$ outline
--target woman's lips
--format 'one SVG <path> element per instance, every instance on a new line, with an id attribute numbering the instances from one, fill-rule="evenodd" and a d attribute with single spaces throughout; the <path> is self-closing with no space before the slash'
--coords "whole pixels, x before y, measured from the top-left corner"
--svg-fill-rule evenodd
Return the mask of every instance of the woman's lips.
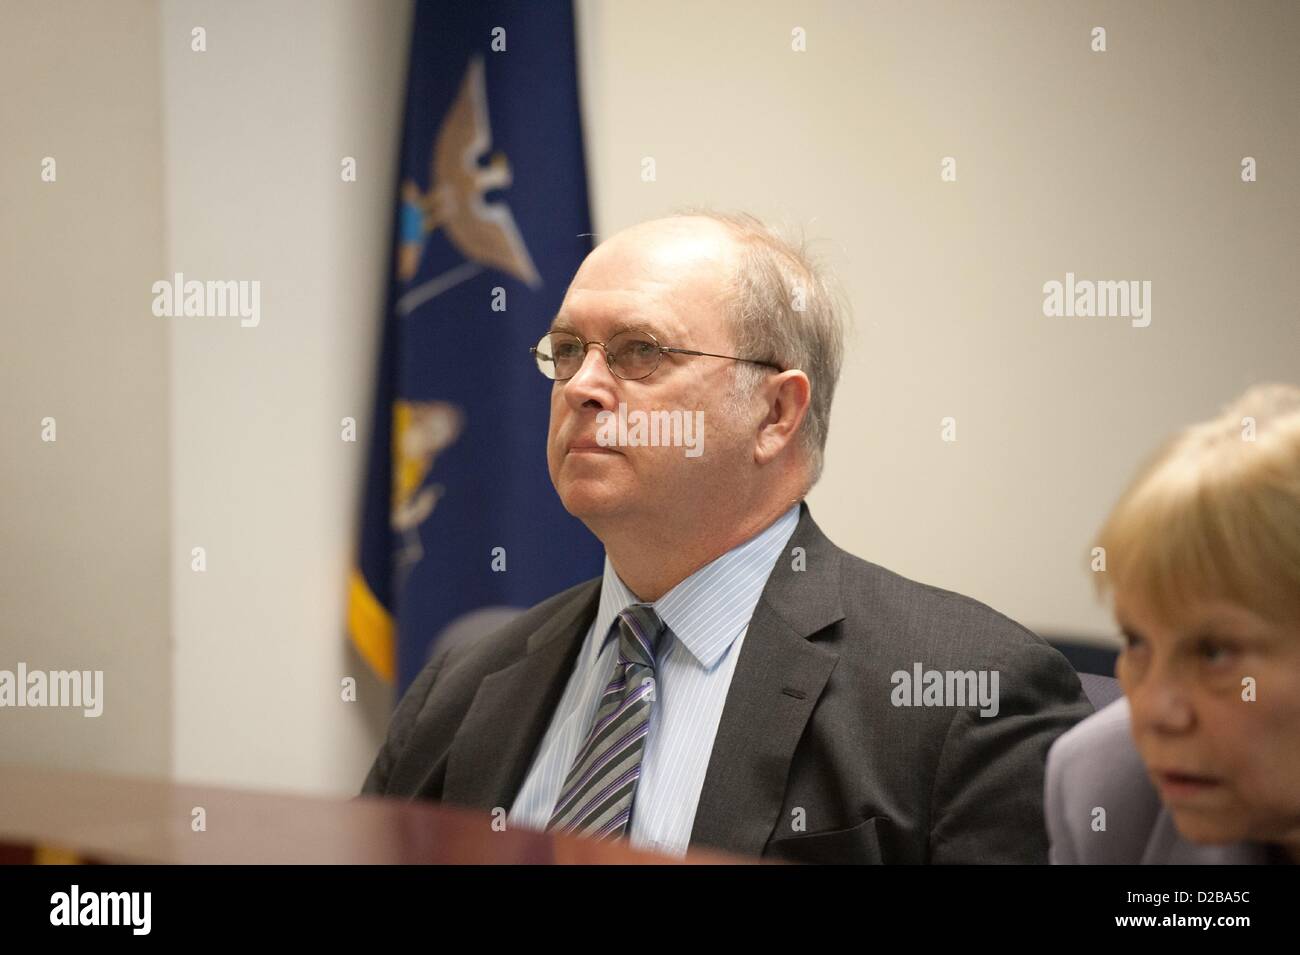
<path id="1" fill-rule="evenodd" d="M 1156 776 L 1162 793 L 1167 796 L 1179 798 L 1195 796 L 1207 792 L 1220 785 L 1218 780 L 1210 777 L 1171 771 L 1157 771 Z"/>

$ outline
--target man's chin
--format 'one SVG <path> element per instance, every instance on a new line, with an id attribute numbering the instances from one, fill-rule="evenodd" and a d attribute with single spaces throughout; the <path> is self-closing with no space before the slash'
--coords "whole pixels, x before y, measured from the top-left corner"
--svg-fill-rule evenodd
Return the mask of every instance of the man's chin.
<path id="1" fill-rule="evenodd" d="M 593 480 L 567 482 L 559 491 L 561 502 L 570 514 L 588 524 L 592 521 L 600 521 L 626 513 L 634 496 L 625 491 L 621 491 L 610 483 Z"/>

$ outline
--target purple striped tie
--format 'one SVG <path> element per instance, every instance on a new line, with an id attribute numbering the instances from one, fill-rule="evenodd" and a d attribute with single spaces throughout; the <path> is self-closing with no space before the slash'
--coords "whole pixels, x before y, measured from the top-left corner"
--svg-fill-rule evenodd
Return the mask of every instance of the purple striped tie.
<path id="1" fill-rule="evenodd" d="M 656 652 L 667 627 L 650 604 L 633 604 L 620 613 L 617 621 L 620 635 L 618 661 L 612 681 L 606 687 L 592 727 L 576 758 L 563 786 L 547 830 L 590 835 L 600 839 L 623 836 L 629 828 L 654 692 Z"/>

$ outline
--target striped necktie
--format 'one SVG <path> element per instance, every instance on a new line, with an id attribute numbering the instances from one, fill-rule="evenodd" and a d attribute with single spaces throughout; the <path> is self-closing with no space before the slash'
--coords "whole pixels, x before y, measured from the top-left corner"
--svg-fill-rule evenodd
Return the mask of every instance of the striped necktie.
<path id="1" fill-rule="evenodd" d="M 591 728 L 564 783 L 547 831 L 583 834 L 603 839 L 623 836 L 629 828 L 654 693 L 656 654 L 667 627 L 650 604 L 632 604 L 618 615 L 619 640 L 618 661 L 612 681 L 606 687 Z"/>

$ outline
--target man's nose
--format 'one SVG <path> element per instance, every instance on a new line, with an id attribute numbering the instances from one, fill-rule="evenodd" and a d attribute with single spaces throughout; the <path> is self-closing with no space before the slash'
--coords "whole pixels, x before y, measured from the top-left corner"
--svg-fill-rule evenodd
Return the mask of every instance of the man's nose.
<path id="1" fill-rule="evenodd" d="M 603 346 L 598 343 L 587 343 L 584 359 L 578 371 L 564 383 L 564 395 L 567 402 L 575 409 L 582 407 L 590 402 L 595 402 L 601 410 L 611 410 L 616 406 L 615 395 L 618 380 L 609 368 Z"/>

